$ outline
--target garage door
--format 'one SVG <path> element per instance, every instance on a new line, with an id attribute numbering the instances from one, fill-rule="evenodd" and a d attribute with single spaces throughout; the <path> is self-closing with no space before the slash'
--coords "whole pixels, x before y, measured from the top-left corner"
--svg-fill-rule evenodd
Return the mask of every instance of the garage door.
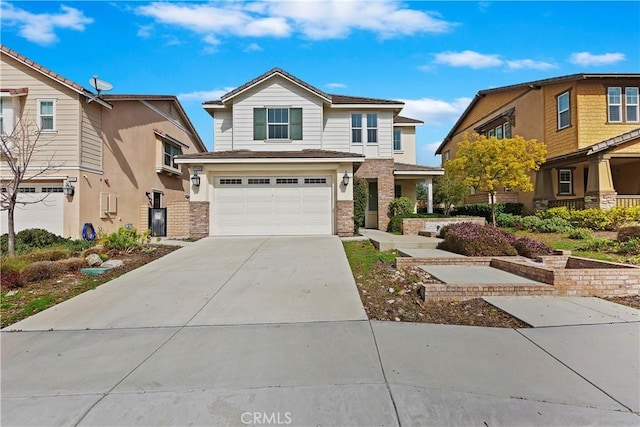
<path id="1" fill-rule="evenodd" d="M 26 186 L 21 188 L 21 192 L 18 196 L 18 203 L 14 214 L 15 228 L 15 232 L 30 228 L 38 228 L 45 229 L 58 235 L 63 235 L 63 205 L 64 197 L 61 186 Z M 0 214 L 0 219 L 1 233 L 7 233 L 7 212 L 3 210 Z M 45 197 L 43 201 L 36 203 L 28 203 L 43 199 Z M 25 205 L 19 202 L 27 202 Z"/>
<path id="2" fill-rule="evenodd" d="M 332 202 L 331 179 L 327 176 L 297 176 L 293 177 L 217 177 L 214 184 L 213 235 L 323 235 L 332 234 Z"/>

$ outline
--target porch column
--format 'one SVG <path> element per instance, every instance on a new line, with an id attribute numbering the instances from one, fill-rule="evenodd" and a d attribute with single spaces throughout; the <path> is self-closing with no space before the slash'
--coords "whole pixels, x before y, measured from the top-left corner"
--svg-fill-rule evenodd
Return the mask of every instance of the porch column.
<path id="1" fill-rule="evenodd" d="M 587 186 L 585 194 L 585 208 L 599 208 L 607 210 L 616 206 L 616 199 L 617 193 L 614 188 L 610 164 L 610 156 L 602 155 L 590 160 L 589 163 Z"/>
<path id="2" fill-rule="evenodd" d="M 427 213 L 431 214 L 432 212 L 433 214 L 433 185 L 432 178 L 430 177 L 426 179 L 428 198 Z"/>
<path id="3" fill-rule="evenodd" d="M 544 209 L 548 208 L 549 200 L 554 200 L 552 177 L 552 168 L 542 168 L 536 172 L 536 177 L 534 197 L 534 206 L 535 210 Z"/>

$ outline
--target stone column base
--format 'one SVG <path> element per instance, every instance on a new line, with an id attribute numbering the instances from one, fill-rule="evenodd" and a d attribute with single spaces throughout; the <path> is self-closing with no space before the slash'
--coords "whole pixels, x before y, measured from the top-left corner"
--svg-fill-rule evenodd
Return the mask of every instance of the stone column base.
<path id="1" fill-rule="evenodd" d="M 209 224 L 210 204 L 208 201 L 194 202 L 189 202 L 189 236 L 193 238 L 201 238 L 209 236 Z"/>
<path id="2" fill-rule="evenodd" d="M 617 192 L 592 192 L 586 193 L 584 198 L 585 202 L 585 208 L 597 208 L 605 210 L 608 210 L 616 206 Z"/>
<path id="3" fill-rule="evenodd" d="M 354 232 L 354 204 L 353 200 L 338 200 L 336 210 L 336 232 L 338 236 L 343 237 L 349 237 L 353 236 Z"/>
<path id="4" fill-rule="evenodd" d="M 548 208 L 549 204 L 549 200 L 543 199 L 537 199 L 539 200 L 534 200 L 534 210 L 543 210 Z"/>

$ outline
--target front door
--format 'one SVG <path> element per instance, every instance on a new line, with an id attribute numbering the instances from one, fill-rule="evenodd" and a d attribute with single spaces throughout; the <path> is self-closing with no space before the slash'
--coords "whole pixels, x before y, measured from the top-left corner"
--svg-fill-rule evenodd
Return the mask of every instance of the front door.
<path id="1" fill-rule="evenodd" d="M 365 220 L 365 228 L 378 228 L 378 186 L 377 179 L 373 181 L 369 181 L 368 192 L 368 203 L 366 215 Z"/>

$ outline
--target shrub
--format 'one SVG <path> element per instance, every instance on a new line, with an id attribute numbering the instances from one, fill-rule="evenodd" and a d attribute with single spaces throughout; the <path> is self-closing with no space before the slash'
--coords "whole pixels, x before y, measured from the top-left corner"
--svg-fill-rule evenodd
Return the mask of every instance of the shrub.
<path id="1" fill-rule="evenodd" d="M 37 249 L 21 255 L 19 257 L 29 262 L 46 261 L 55 261 L 65 259 L 69 257 L 70 253 L 69 249 L 63 248 L 57 248 L 53 249 Z"/>
<path id="2" fill-rule="evenodd" d="M 517 228 L 521 221 L 522 217 L 507 213 L 499 213 L 496 218 L 497 225 L 500 227 L 504 227 Z"/>
<path id="3" fill-rule="evenodd" d="M 479 204 L 471 204 L 459 206 L 454 209 L 453 214 L 455 216 L 465 216 L 484 217 L 488 222 L 492 222 L 491 204 L 487 203 L 483 203 Z M 504 213 L 515 215 L 521 215 L 524 210 L 524 205 L 521 203 L 498 203 L 495 205 L 496 215 L 496 219 L 499 214 Z"/>
<path id="4" fill-rule="evenodd" d="M 148 230 L 142 234 L 138 233 L 135 228 L 127 229 L 122 227 L 117 230 L 119 231 L 109 234 L 99 233 L 99 240 L 107 250 L 112 250 L 121 251 L 129 253 L 136 249 L 140 248 L 150 242 L 150 230 Z"/>
<path id="5" fill-rule="evenodd" d="M 48 279 L 57 276 L 65 271 L 65 267 L 61 263 L 53 261 L 39 261 L 28 265 L 22 270 L 21 275 L 25 283 L 26 282 L 31 282 Z"/>
<path id="6" fill-rule="evenodd" d="M 617 252 L 630 255 L 640 255 L 640 237 L 634 237 L 636 238 L 631 238 L 627 240 L 620 244 Z"/>
<path id="7" fill-rule="evenodd" d="M 536 216 L 524 216 L 526 217 L 522 217 L 521 222 L 520 220 L 519 227 L 517 224 L 516 228 L 527 230 L 535 231 L 536 230 L 541 226 L 543 220 L 539 218 Z"/>
<path id="8" fill-rule="evenodd" d="M 571 216 L 571 212 L 568 208 L 563 206 L 564 207 L 557 207 L 541 210 L 536 211 L 536 216 L 542 219 L 558 217 L 562 218 L 566 220 L 570 220 Z"/>
<path id="9" fill-rule="evenodd" d="M 365 223 L 365 218 L 368 201 L 368 182 L 363 177 L 354 176 L 353 184 L 354 186 L 353 190 L 354 204 L 354 233 L 358 231 L 359 227 L 364 227 Z"/>
<path id="10" fill-rule="evenodd" d="M 537 241 L 533 239 L 526 237 L 521 237 L 511 244 L 513 245 L 519 255 L 530 258 L 534 258 L 537 256 L 553 254 L 553 249 L 543 243 Z"/>
<path id="11" fill-rule="evenodd" d="M 573 228 L 569 221 L 565 219 L 558 217 L 553 218 L 549 218 L 540 220 L 541 222 L 539 223 L 534 231 L 545 233 L 565 233 L 570 232 Z"/>
<path id="12" fill-rule="evenodd" d="M 614 230 L 626 224 L 636 222 L 640 222 L 640 207 L 620 208 L 616 207 L 609 210 L 604 210 L 595 208 L 580 210 L 570 210 L 565 207 L 559 207 L 535 212 L 540 219 L 561 218 L 568 220 L 574 227 L 580 227 L 589 228 L 593 230 Z"/>
<path id="13" fill-rule="evenodd" d="M 629 226 L 625 227 L 619 228 L 617 240 L 620 242 L 625 242 L 631 239 L 640 238 L 640 226 Z"/>
<path id="14" fill-rule="evenodd" d="M 19 287 L 23 284 L 22 283 L 20 272 L 27 264 L 27 262 L 14 257 L 12 258 L 3 257 L 2 261 L 0 264 L 0 277 L 1 287 L 4 289 L 8 288 L 11 289 Z"/>
<path id="15" fill-rule="evenodd" d="M 62 237 L 43 229 L 26 229 L 16 233 L 15 246 L 16 254 L 24 254 L 38 249 L 61 248 L 67 248 L 74 252 L 78 252 L 94 245 L 94 242 L 89 242 L 82 240 L 73 240 Z M 8 253 L 8 234 L 3 234 L 0 238 L 0 252 L 4 253 Z"/>
<path id="16" fill-rule="evenodd" d="M 63 266 L 65 270 L 73 272 L 78 271 L 88 265 L 86 259 L 76 257 L 72 257 L 58 262 Z"/>
<path id="17" fill-rule="evenodd" d="M 463 222 L 449 225 L 443 228 L 442 233 L 444 240 L 438 244 L 437 248 L 469 256 L 494 256 L 517 255 L 515 248 L 511 245 L 509 236 L 514 237 L 495 226 L 483 226 L 472 223 Z"/>
<path id="18" fill-rule="evenodd" d="M 3 273 L 0 277 L 0 285 L 2 289 L 13 289 L 18 288 L 22 286 L 22 279 L 18 271 L 9 271 L 11 272 Z"/>
<path id="19" fill-rule="evenodd" d="M 598 252 L 609 251 L 616 249 L 619 244 L 615 241 L 610 239 L 600 238 L 593 238 L 584 241 L 583 243 L 579 245 L 576 249 L 584 251 L 594 251 Z"/>
<path id="20" fill-rule="evenodd" d="M 405 215 L 413 213 L 414 209 L 414 205 L 412 201 L 407 197 L 399 197 L 401 198 L 396 198 L 389 203 L 389 209 L 392 214 L 392 216 Z"/>
<path id="21" fill-rule="evenodd" d="M 524 204 L 522 203 L 515 203 L 511 202 L 507 203 L 504 203 L 503 213 L 510 214 L 520 216 L 523 214 L 524 210 Z"/>
<path id="22" fill-rule="evenodd" d="M 569 232 L 568 237 L 571 239 L 579 240 L 583 240 L 593 238 L 593 232 L 591 229 L 583 227 L 576 227 L 578 228 L 574 228 Z"/>

